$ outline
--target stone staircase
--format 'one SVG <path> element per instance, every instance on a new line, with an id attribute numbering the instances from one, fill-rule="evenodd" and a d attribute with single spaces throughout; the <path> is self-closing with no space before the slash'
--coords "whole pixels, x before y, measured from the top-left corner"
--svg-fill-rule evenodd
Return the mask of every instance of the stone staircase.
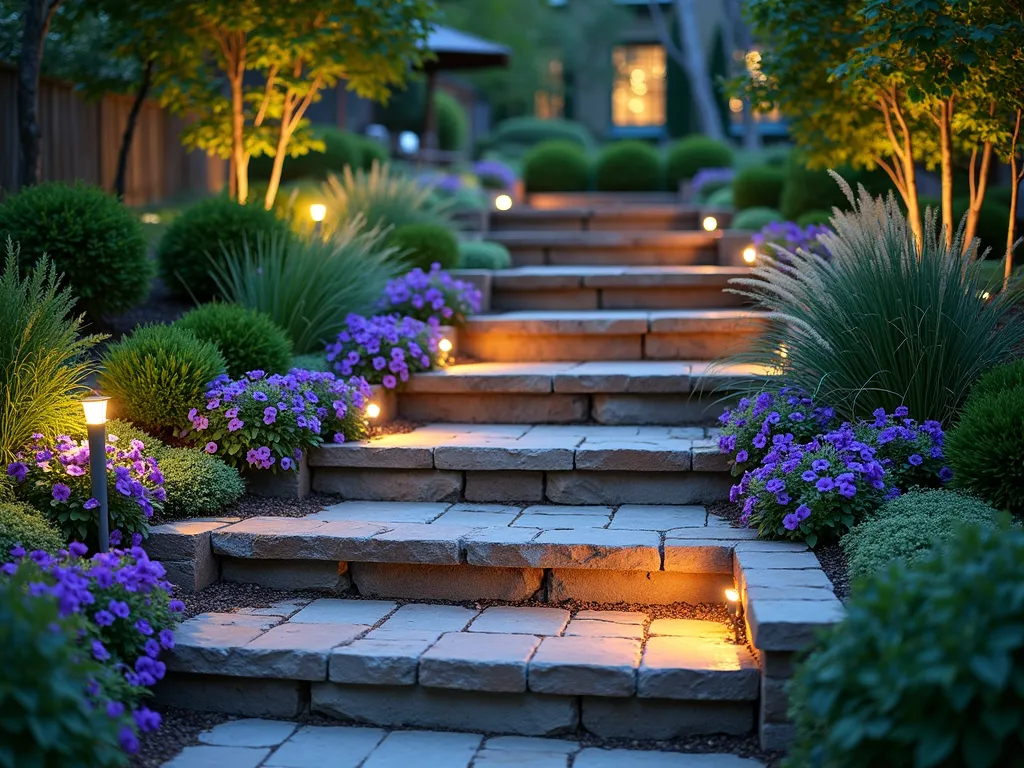
<path id="1" fill-rule="evenodd" d="M 762 320 L 720 291 L 726 279 L 743 271 L 717 257 L 722 232 L 594 232 L 594 228 L 630 212 L 517 211 L 487 236 L 522 245 L 517 262 L 532 265 L 493 274 L 488 284 L 494 313 L 472 317 L 455 341 L 462 364 L 417 377 L 383 410 L 418 423 L 415 428 L 352 444 L 325 446 L 310 453 L 304 483 L 340 500 L 308 516 L 192 521 L 160 526 L 146 545 L 183 588 L 198 590 L 218 579 L 299 591 L 295 598 L 266 608 L 200 615 L 184 624 L 159 697 L 167 702 L 252 716 L 293 717 L 306 711 L 381 727 L 412 726 L 536 736 L 586 732 L 605 738 L 670 739 L 697 734 L 759 734 L 763 749 L 780 749 L 788 737 L 784 684 L 792 671 L 792 655 L 843 611 L 815 557 L 801 545 L 762 541 L 707 511 L 705 504 L 725 499 L 731 480 L 711 426 L 722 405 L 714 400 L 747 370 L 710 367 L 709 361 L 747 342 Z M 672 226 L 697 222 L 693 211 L 657 212 Z M 504 229 L 544 220 L 553 231 Z"/>

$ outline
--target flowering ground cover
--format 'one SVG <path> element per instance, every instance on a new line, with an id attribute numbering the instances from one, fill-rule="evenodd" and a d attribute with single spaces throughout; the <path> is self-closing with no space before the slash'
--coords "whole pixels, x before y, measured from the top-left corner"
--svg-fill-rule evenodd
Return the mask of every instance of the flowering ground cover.
<path id="1" fill-rule="evenodd" d="M 469 283 L 455 279 L 435 262 L 427 273 L 418 267 L 405 275 L 389 282 L 377 307 L 382 312 L 400 317 L 407 316 L 436 327 L 440 325 L 460 325 L 464 323 L 466 316 L 479 311 L 482 297 L 480 291 Z"/>
<path id="2" fill-rule="evenodd" d="M 411 317 L 384 316 L 366 317 L 350 315 L 347 322 L 348 328 L 340 333 L 335 342 L 327 346 L 327 359 L 340 376 L 358 376 L 373 384 L 380 384 L 389 389 L 393 389 L 417 372 L 430 370 L 435 365 L 440 334 L 437 327 Z"/>

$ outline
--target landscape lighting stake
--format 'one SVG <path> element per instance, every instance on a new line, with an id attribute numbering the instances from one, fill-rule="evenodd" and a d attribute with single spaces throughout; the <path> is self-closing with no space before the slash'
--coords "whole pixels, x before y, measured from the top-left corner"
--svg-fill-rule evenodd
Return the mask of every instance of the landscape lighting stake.
<path id="1" fill-rule="evenodd" d="M 379 417 L 381 410 L 379 405 L 371 402 L 367 406 L 365 411 L 368 418 L 375 419 Z"/>
<path id="2" fill-rule="evenodd" d="M 725 589 L 725 595 L 728 602 L 728 609 L 732 619 L 735 640 L 738 644 L 740 640 L 740 624 L 742 612 L 742 606 L 738 590 L 731 588 Z"/>
<path id="3" fill-rule="evenodd" d="M 751 265 L 755 263 L 757 257 L 757 253 L 756 249 L 752 246 L 747 246 L 742 253 L 742 257 L 745 262 Z"/>
<path id="4" fill-rule="evenodd" d="M 315 203 L 310 205 L 309 209 L 311 218 L 314 223 L 314 234 L 320 234 L 323 221 L 326 215 L 326 205 L 319 203 Z"/>
<path id="5" fill-rule="evenodd" d="M 716 230 L 718 225 L 717 219 L 713 216 L 708 216 L 704 218 L 702 223 L 704 230 L 710 232 Z"/>
<path id="6" fill-rule="evenodd" d="M 506 211 L 510 210 L 513 204 L 512 199 L 508 194 L 501 194 L 496 197 L 494 201 L 495 208 L 500 211 Z"/>
<path id="7" fill-rule="evenodd" d="M 107 467 L 105 426 L 108 397 L 93 395 L 82 400 L 87 430 L 90 455 L 90 475 L 92 491 L 92 497 L 98 501 L 98 549 L 102 554 L 109 551 L 109 528 L 107 486 Z"/>

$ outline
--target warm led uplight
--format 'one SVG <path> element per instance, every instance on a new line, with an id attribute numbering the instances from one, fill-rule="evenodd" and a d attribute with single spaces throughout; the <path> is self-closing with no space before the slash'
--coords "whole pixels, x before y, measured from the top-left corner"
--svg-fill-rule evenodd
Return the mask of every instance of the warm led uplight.
<path id="1" fill-rule="evenodd" d="M 725 595 L 727 600 L 732 603 L 738 602 L 740 598 L 738 590 L 733 588 L 729 588 L 725 590 Z"/>
<path id="2" fill-rule="evenodd" d="M 438 349 L 442 352 L 447 354 L 451 352 L 453 348 L 453 344 L 450 340 L 446 338 L 442 338 L 438 343 Z"/>
<path id="3" fill-rule="evenodd" d="M 981 294 L 981 299 L 986 301 L 990 299 L 991 295 L 989 291 L 983 291 Z"/>
<path id="4" fill-rule="evenodd" d="M 310 205 L 310 214 L 311 218 L 314 222 L 319 223 L 323 221 L 326 215 L 326 208 L 325 204 L 315 203 Z"/>
<path id="5" fill-rule="evenodd" d="M 89 425 L 101 425 L 106 423 L 106 409 L 109 398 L 100 396 L 90 396 L 81 401 L 83 406 L 86 424 Z"/>
<path id="6" fill-rule="evenodd" d="M 507 211 L 511 209 L 513 203 L 511 197 L 506 194 L 501 194 L 496 197 L 494 203 L 496 209 L 500 211 Z"/>
<path id="7" fill-rule="evenodd" d="M 718 225 L 717 219 L 713 216 L 708 216 L 704 218 L 702 223 L 704 230 L 710 232 L 716 230 Z"/>
<path id="8" fill-rule="evenodd" d="M 742 251 L 742 257 L 745 262 L 749 264 L 755 263 L 757 256 L 757 251 L 753 246 L 749 246 Z"/>
<path id="9" fill-rule="evenodd" d="M 375 419 L 379 417 L 381 410 L 379 405 L 375 403 L 369 403 L 366 409 L 366 413 L 367 417 L 371 419 Z"/>

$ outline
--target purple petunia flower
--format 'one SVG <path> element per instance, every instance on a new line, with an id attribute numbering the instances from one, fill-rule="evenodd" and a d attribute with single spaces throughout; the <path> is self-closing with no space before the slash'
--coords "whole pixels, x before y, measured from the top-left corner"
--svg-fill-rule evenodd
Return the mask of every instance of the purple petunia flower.
<path id="1" fill-rule="evenodd" d="M 207 454 L 214 454 L 218 449 L 218 444 L 212 441 L 207 443 L 204 449 Z"/>
<path id="2" fill-rule="evenodd" d="M 820 477 L 815 485 L 816 489 L 820 492 L 824 493 L 833 490 L 835 487 L 835 481 L 830 477 Z"/>
<path id="3" fill-rule="evenodd" d="M 52 495 L 55 500 L 59 502 L 65 502 L 70 498 L 71 490 L 68 486 L 62 483 L 55 483 L 52 489 Z"/>
<path id="4" fill-rule="evenodd" d="M 792 531 L 797 529 L 800 524 L 800 520 L 795 513 L 789 513 L 783 519 L 783 525 L 786 530 Z"/>
<path id="5" fill-rule="evenodd" d="M 802 522 L 804 520 L 808 518 L 811 514 L 811 508 L 805 504 L 800 504 L 794 512 L 794 514 L 798 520 Z"/>
<path id="6" fill-rule="evenodd" d="M 111 654 L 99 640 L 94 640 L 92 643 L 92 656 L 98 661 L 106 661 L 111 658 Z"/>
<path id="7" fill-rule="evenodd" d="M 919 454 L 914 453 L 910 455 L 907 460 L 910 465 L 915 466 L 920 466 L 923 462 L 923 457 Z"/>
<path id="8" fill-rule="evenodd" d="M 940 481 L 944 483 L 948 483 L 953 477 L 953 471 L 947 466 L 943 466 L 940 470 L 938 474 Z"/>
<path id="9" fill-rule="evenodd" d="M 749 456 L 748 452 L 744 449 L 741 449 L 736 455 L 735 459 L 736 463 L 742 464 L 749 460 Z"/>

